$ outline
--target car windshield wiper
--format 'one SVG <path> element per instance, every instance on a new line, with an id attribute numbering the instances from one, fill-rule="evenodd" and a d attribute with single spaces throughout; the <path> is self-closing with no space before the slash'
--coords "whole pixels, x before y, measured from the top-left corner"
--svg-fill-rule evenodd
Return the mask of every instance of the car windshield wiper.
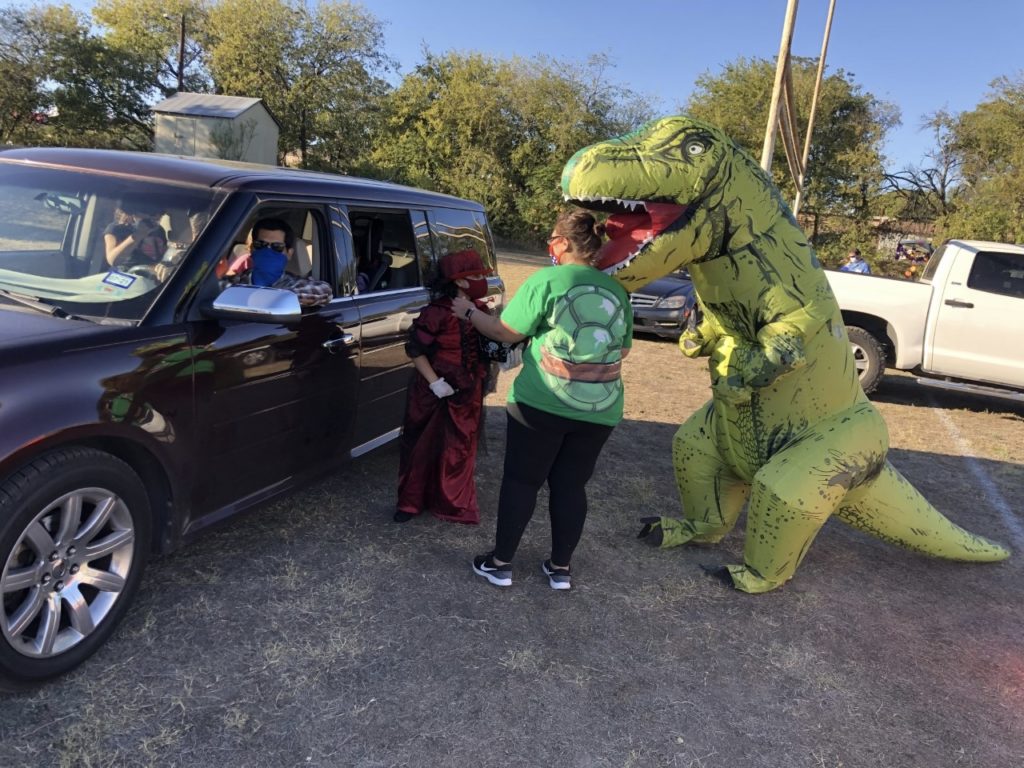
<path id="1" fill-rule="evenodd" d="M 31 296 L 0 288 L 0 295 L 10 299 L 18 303 L 38 310 L 45 313 L 62 319 L 83 320 L 87 320 L 86 318 L 69 313 L 57 304 L 48 302 L 38 297 Z"/>

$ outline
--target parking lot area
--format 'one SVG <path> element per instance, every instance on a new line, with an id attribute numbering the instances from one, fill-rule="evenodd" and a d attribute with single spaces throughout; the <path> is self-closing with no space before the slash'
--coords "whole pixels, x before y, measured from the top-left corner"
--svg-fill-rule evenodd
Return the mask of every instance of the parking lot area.
<path id="1" fill-rule="evenodd" d="M 1004 542 L 1018 553 L 1004 564 L 969 565 L 926 559 L 868 537 L 834 520 L 825 525 L 791 584 L 759 597 L 732 591 L 706 576 L 700 566 L 740 562 L 744 522 L 717 547 L 654 550 L 635 540 L 641 517 L 677 511 L 670 443 L 677 426 L 710 396 L 704 363 L 684 359 L 672 341 L 640 338 L 626 364 L 626 420 L 613 432 L 589 489 L 591 515 L 574 563 L 574 590 L 553 592 L 539 569 L 549 541 L 543 497 L 516 560 L 513 587 L 501 591 L 473 576 L 469 561 L 491 543 L 503 451 L 505 378 L 487 401 L 487 429 L 478 474 L 483 523 L 473 528 L 424 519 L 392 524 L 398 452 L 394 445 L 363 457 L 297 495 L 226 523 L 191 546 L 151 564 L 134 607 L 109 643 L 74 673 L 31 693 L 0 698 L 0 762 L 5 768 L 47 766 L 344 766 L 350 768 L 499 766 L 757 768 L 918 768 L 1024 766 L 1024 534 L 1024 405 L 923 389 L 907 376 L 887 376 L 875 399 L 890 428 L 892 461 L 943 513 L 970 530 Z M 502 273 L 512 290 L 533 267 L 508 261 Z"/>

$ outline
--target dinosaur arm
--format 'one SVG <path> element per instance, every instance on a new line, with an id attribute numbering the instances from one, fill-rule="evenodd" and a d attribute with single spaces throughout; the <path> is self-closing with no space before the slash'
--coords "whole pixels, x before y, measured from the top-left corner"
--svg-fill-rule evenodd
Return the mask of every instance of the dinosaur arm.
<path id="1" fill-rule="evenodd" d="M 759 330 L 757 337 L 758 345 L 763 352 L 767 365 L 765 373 L 771 370 L 778 371 L 764 384 L 758 384 L 754 386 L 764 386 L 782 374 L 803 367 L 806 363 L 806 349 L 812 338 L 818 334 L 831 316 L 833 307 L 819 302 L 813 301 L 791 313 L 780 316 Z"/>
<path id="2" fill-rule="evenodd" d="M 679 344 L 682 353 L 689 358 L 694 358 L 711 355 L 717 341 L 721 334 L 712 321 L 710 315 L 706 314 L 699 325 L 689 325 L 680 337 Z"/>

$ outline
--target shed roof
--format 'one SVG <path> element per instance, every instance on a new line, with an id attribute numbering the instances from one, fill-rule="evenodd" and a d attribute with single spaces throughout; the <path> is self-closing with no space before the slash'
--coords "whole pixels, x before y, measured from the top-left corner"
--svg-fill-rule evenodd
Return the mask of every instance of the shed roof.
<path id="1" fill-rule="evenodd" d="M 260 98 L 198 93 L 180 92 L 154 105 L 153 113 L 180 114 L 196 116 L 225 118 L 229 119 L 238 117 L 255 105 L 260 104 L 280 127 L 279 121 Z"/>

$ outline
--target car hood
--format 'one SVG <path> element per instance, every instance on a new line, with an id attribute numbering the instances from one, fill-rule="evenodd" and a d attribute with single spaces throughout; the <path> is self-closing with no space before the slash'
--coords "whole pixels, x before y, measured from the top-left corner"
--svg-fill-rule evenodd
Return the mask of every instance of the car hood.
<path id="1" fill-rule="evenodd" d="M 692 283 L 689 279 L 677 277 L 669 275 L 657 279 L 645 285 L 636 292 L 647 295 L 660 296 L 667 296 L 679 292 L 684 292 L 693 293 L 693 288 Z"/>
<path id="2" fill-rule="evenodd" d="M 63 319 L 43 314 L 30 309 L 22 310 L 0 305 L 0 348 L 7 348 L 13 346 L 30 346 L 41 341 L 55 341 L 62 338 L 87 334 L 99 334 L 109 332 L 111 328 L 83 320 Z"/>

